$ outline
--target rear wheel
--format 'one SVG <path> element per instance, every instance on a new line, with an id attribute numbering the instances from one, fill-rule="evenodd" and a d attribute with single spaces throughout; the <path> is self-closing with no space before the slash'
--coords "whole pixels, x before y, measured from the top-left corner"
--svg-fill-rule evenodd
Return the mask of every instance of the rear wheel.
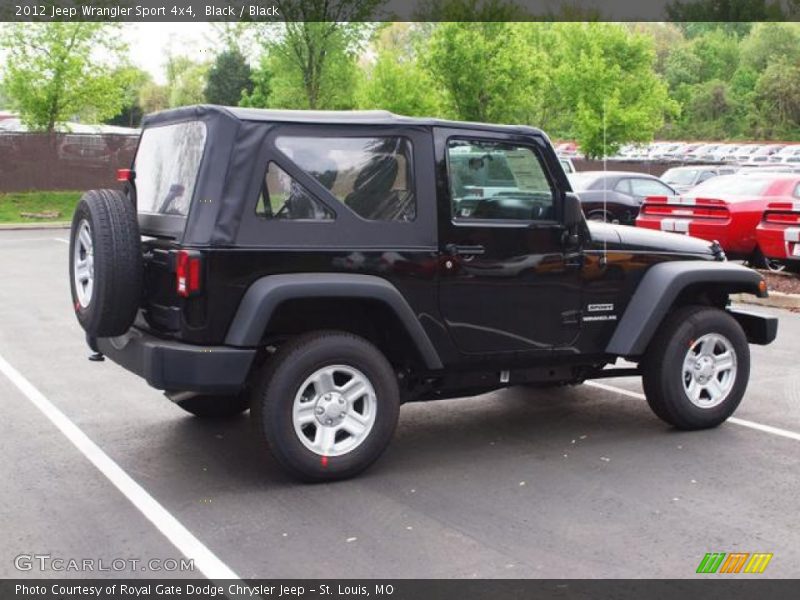
<path id="1" fill-rule="evenodd" d="M 587 215 L 587 219 L 590 221 L 601 222 L 605 222 L 609 223 L 613 221 L 611 214 L 601 210 L 592 212 Z"/>
<path id="2" fill-rule="evenodd" d="M 642 363 L 643 384 L 648 403 L 658 417 L 677 428 L 690 430 L 714 427 L 725 421 L 737 408 L 745 392 L 748 383 L 750 362 L 748 342 L 743 330 L 736 320 L 721 309 L 702 306 L 690 306 L 680 308 L 667 317 L 650 344 Z"/>
<path id="3" fill-rule="evenodd" d="M 774 272 L 783 272 L 786 268 L 786 263 L 776 259 L 767 257 L 763 253 L 759 247 L 756 247 L 751 258 L 747 262 L 755 268 L 762 269 Z"/>
<path id="4" fill-rule="evenodd" d="M 259 385 L 255 388 L 251 403 L 256 425 L 279 464 L 294 477 L 306 481 L 324 481 L 342 479 L 356 475 L 372 464 L 388 446 L 396 426 L 399 413 L 399 390 L 394 370 L 380 351 L 365 339 L 343 332 L 316 332 L 300 336 L 283 346 L 269 359 Z"/>

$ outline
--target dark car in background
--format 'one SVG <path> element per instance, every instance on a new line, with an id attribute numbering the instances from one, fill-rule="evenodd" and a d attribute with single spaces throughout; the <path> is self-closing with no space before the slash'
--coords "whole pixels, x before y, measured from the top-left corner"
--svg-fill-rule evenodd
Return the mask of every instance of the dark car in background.
<path id="1" fill-rule="evenodd" d="M 574 191 L 578 194 L 584 213 L 589 220 L 610 222 L 628 225 L 634 224 L 643 200 L 649 196 L 677 196 L 676 190 L 652 175 L 622 171 L 585 171 L 569 175 L 569 179 Z"/>
<path id="2" fill-rule="evenodd" d="M 736 173 L 736 168 L 731 166 L 701 165 L 696 166 L 676 167 L 669 169 L 661 175 L 661 180 L 665 183 L 681 193 L 686 192 L 698 184 L 720 175 L 728 175 Z"/>

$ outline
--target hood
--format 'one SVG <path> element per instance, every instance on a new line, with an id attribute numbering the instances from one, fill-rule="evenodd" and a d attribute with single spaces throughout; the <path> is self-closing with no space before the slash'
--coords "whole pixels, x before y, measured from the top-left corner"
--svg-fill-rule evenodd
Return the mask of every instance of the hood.
<path id="1" fill-rule="evenodd" d="M 651 251 L 655 253 L 702 255 L 712 258 L 716 256 L 712 243 L 696 238 L 681 234 L 658 231 L 630 226 L 610 224 L 590 221 L 587 222 L 592 238 L 592 246 L 605 246 L 611 249 L 633 251 Z"/>

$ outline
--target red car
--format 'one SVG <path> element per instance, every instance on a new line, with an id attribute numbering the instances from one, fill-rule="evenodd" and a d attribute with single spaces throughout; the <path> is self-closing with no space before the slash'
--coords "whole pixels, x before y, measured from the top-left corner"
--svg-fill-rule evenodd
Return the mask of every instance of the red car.
<path id="1" fill-rule="evenodd" d="M 769 203 L 778 201 L 791 202 L 797 198 L 800 174 L 766 173 L 749 173 L 715 177 L 695 187 L 684 195 L 676 197 L 647 197 L 642 205 L 635 225 L 642 227 L 682 233 L 710 241 L 718 241 L 728 256 L 735 259 L 745 259 L 757 266 L 767 266 L 764 249 L 760 247 L 756 237 L 756 230 Z"/>
<path id="2" fill-rule="evenodd" d="M 756 229 L 756 235 L 758 246 L 774 268 L 785 268 L 796 272 L 800 272 L 800 200 L 796 200 L 800 194 L 800 189 L 796 188 L 793 193 L 793 200 L 778 201 L 768 203 L 761 222 Z"/>

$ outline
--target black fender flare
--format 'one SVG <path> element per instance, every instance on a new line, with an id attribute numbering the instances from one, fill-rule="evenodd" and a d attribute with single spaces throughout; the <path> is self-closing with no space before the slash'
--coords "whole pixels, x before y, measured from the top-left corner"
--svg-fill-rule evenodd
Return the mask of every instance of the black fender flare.
<path id="1" fill-rule="evenodd" d="M 726 262 L 694 261 L 680 260 L 660 263 L 650 268 L 642 278 L 606 348 L 608 354 L 619 356 L 638 356 L 643 354 L 657 329 L 679 295 L 688 286 L 698 284 L 711 286 L 729 293 L 749 293 L 762 297 L 766 296 L 766 288 L 762 289 L 763 279 L 757 272 L 738 264 Z"/>
<path id="2" fill-rule="evenodd" d="M 261 278 L 250 285 L 241 302 L 226 336 L 225 345 L 240 347 L 257 347 L 268 323 L 277 307 L 287 300 L 306 298 L 321 298 L 325 297 L 370 299 L 382 302 L 394 312 L 410 336 L 428 368 L 434 370 L 443 368 L 441 360 L 431 341 L 409 304 L 395 286 L 388 281 L 377 276 L 361 274 L 315 273 L 269 275 Z"/>

